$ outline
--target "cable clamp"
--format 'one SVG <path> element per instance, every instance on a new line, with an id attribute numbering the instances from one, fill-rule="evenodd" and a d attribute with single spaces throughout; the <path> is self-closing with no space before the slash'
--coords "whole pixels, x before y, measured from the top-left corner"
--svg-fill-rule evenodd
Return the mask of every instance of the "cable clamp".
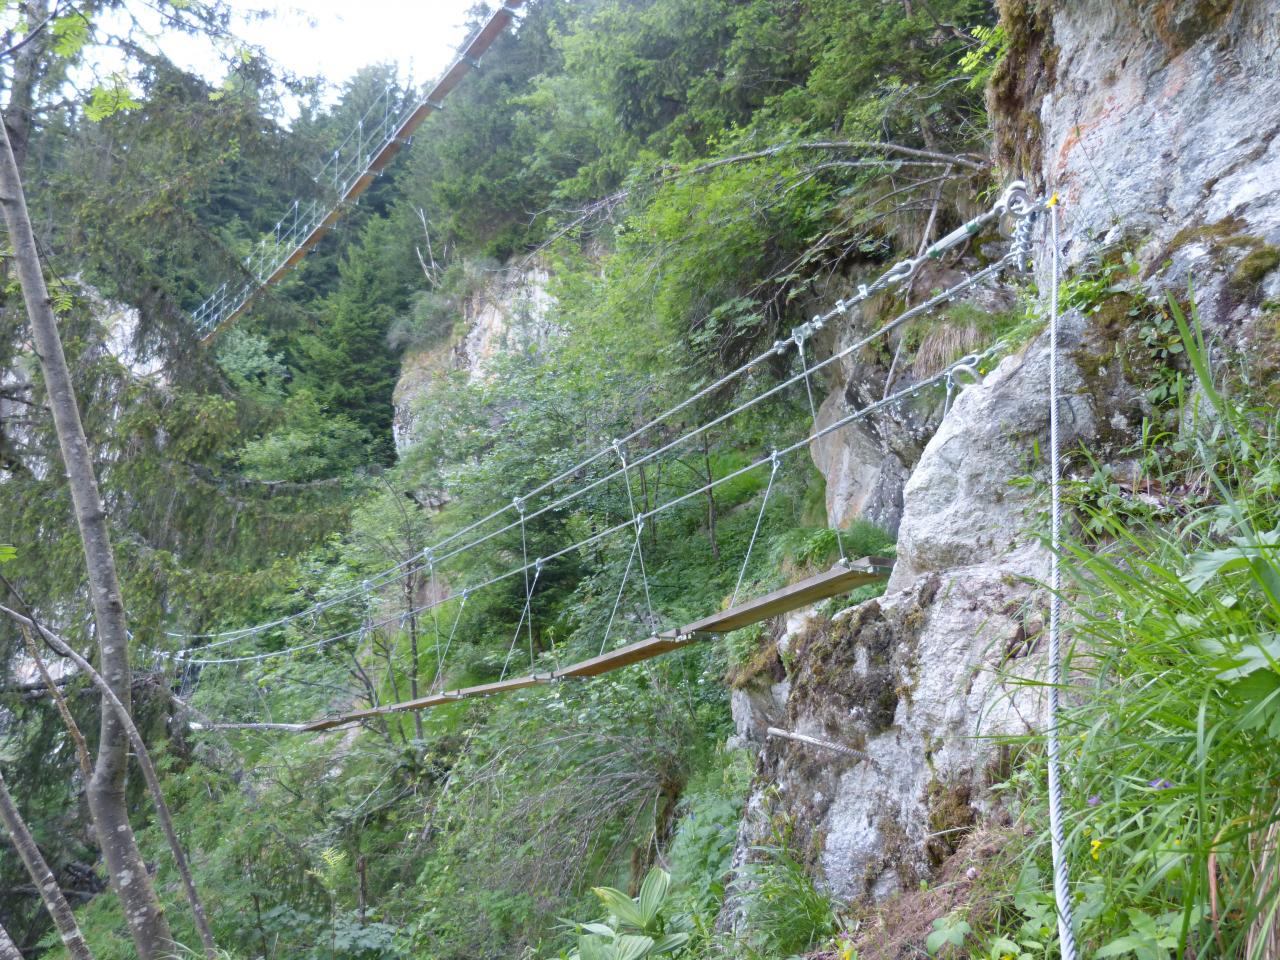
<path id="1" fill-rule="evenodd" d="M 783 354 L 792 341 L 790 340 L 776 340 L 773 345 L 773 352 L 778 355 Z"/>
<path id="2" fill-rule="evenodd" d="M 546 562 L 543 558 L 540 557 L 535 560 L 535 573 L 540 573 L 542 570 Z"/>
<path id="3" fill-rule="evenodd" d="M 521 497 L 517 496 L 512 499 L 512 504 L 520 516 L 523 518 L 525 514 L 525 500 Z"/>
<path id="4" fill-rule="evenodd" d="M 781 462 L 781 456 L 778 450 L 776 448 L 771 451 L 769 458 L 772 467 L 772 471 L 775 472 L 780 468 Z"/>

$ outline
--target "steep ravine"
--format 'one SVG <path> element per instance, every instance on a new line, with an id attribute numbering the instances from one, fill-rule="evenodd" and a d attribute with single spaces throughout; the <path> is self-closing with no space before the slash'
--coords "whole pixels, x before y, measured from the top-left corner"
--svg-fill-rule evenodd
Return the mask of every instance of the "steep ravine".
<path id="1" fill-rule="evenodd" d="M 1036 731 L 1045 716 L 1038 689 L 1014 681 L 1041 675 L 1046 594 L 1032 584 L 1047 572 L 1047 554 L 1035 533 L 1034 485 L 1012 481 L 1046 475 L 1033 453 L 1047 436 L 1048 337 L 1042 332 L 1020 345 L 979 383 L 961 389 L 944 417 L 941 402 L 923 398 L 815 443 L 811 456 L 826 480 L 828 519 L 841 527 L 861 516 L 898 533 L 897 564 L 885 595 L 829 618 L 809 610 L 773 625 L 781 658 L 751 686 L 733 692 L 736 742 L 758 752 L 754 784 L 738 834 L 731 891 L 748 881 L 743 868 L 780 814 L 795 825 L 793 839 L 822 888 L 843 901 L 876 902 L 935 877 L 972 827 L 1000 814 L 991 791 L 1003 758 L 990 736 Z M 1000 0 L 1010 50 L 990 93 L 997 179 L 1026 178 L 1035 193 L 1062 196 L 1061 249 L 1068 274 L 1085 275 L 1127 252 L 1138 267 L 1132 283 L 1153 298 L 1194 288 L 1201 317 L 1218 344 L 1251 357 L 1259 382 L 1275 381 L 1280 370 L 1280 63 L 1280 0 L 1124 0 Z M 1081 444 L 1110 455 L 1132 441 L 1149 406 L 1122 357 L 1125 316 L 1067 310 L 1061 320 L 1064 449 Z M 469 306 L 461 332 L 408 358 L 396 394 L 396 445 L 411 444 L 427 381 L 450 370 L 481 378 L 486 361 L 506 341 L 540 339 L 549 303 L 545 273 L 527 270 L 500 277 Z M 825 424 L 882 397 L 887 387 L 884 365 L 851 360 L 839 366 L 818 414 Z M 1014 288 L 990 283 L 969 294 L 966 306 L 993 315 L 1016 308 Z M 764 733 L 770 724 L 865 751 L 866 761 Z M 853 312 L 823 345 L 829 353 L 855 339 L 879 318 Z M 722 927 L 741 927 L 740 899 L 730 893 L 721 916 Z M 1048 289 L 1047 257 L 1039 256 L 1034 271 L 1040 290 Z M 959 277 L 926 276 L 920 287 L 942 288 Z"/>

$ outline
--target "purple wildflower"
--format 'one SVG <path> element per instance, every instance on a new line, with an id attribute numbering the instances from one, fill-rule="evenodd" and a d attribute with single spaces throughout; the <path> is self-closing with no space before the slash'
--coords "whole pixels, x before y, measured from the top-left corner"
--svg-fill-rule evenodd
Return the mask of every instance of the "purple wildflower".
<path id="1" fill-rule="evenodd" d="M 1102 802 L 1100 795 L 1096 794 L 1089 796 L 1087 802 L 1089 806 L 1094 807 L 1098 806 Z"/>
<path id="2" fill-rule="evenodd" d="M 1158 778 L 1149 782 L 1150 787 L 1156 790 L 1165 790 L 1174 787 L 1173 783 L 1167 779 L 1163 778 Z"/>

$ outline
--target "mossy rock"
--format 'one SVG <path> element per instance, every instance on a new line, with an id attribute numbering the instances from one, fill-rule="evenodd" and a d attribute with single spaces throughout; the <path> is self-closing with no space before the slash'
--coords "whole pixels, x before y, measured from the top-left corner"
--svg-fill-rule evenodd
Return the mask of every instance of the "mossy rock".
<path id="1" fill-rule="evenodd" d="M 1141 4 L 1138 15 L 1153 28 L 1156 35 L 1173 56 L 1191 47 L 1198 39 L 1220 28 L 1239 0 L 1158 0 Z"/>
<path id="2" fill-rule="evenodd" d="M 1050 0 L 997 0 L 1000 23 L 1008 39 L 1007 53 L 992 75 L 987 94 L 996 157 L 1002 166 L 1013 173 L 1027 177 L 1035 189 L 1043 184 L 1043 136 L 1039 109 L 1045 93 L 1055 86 L 1059 52 L 1053 36 L 1052 14 L 1054 5 Z"/>
<path id="3" fill-rule="evenodd" d="M 976 809 L 971 805 L 972 793 L 970 785 L 963 783 L 946 784 L 936 779 L 927 784 L 926 791 L 930 835 L 926 843 L 926 850 L 931 866 L 936 869 L 956 851 L 977 819 Z"/>
<path id="4" fill-rule="evenodd" d="M 1254 247 L 1236 266 L 1229 282 L 1229 289 L 1238 296 L 1247 297 L 1256 292 L 1263 279 L 1280 265 L 1280 247 L 1264 245 Z"/>

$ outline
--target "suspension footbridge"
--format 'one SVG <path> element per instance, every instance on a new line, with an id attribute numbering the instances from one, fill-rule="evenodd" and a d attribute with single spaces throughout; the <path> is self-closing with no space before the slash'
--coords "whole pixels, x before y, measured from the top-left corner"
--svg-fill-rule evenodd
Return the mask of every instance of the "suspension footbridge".
<path id="1" fill-rule="evenodd" d="M 1029 268 L 1034 224 L 1045 204 L 1032 200 L 1021 182 L 1011 185 L 990 208 L 910 258 L 901 261 L 736 368 L 653 417 L 623 437 L 606 442 L 553 477 L 398 563 L 283 617 L 238 628 L 206 633 L 171 632 L 168 639 L 183 646 L 154 654 L 161 661 L 192 671 L 272 661 L 346 642 L 362 643 L 375 631 L 402 628 L 410 617 L 453 611 L 453 629 L 434 631 L 437 669 L 428 694 L 273 727 L 314 733 L 393 713 L 423 710 L 453 702 L 569 680 L 595 677 L 885 579 L 893 561 L 883 558 L 848 558 L 840 532 L 835 533 L 840 559 L 831 569 L 756 598 L 742 596 L 748 570 L 781 464 L 824 438 L 877 414 L 890 415 L 927 390 L 945 390 L 947 400 L 1007 347 L 998 341 L 894 392 L 887 383 L 884 397 L 823 425 L 814 398 L 814 378 L 917 318 L 1004 274 Z M 653 607 L 644 553 L 644 532 L 658 517 L 752 473 L 768 476 L 755 524 L 727 608 L 675 626 Z M 534 598 L 546 569 L 604 543 L 618 540 L 631 545 L 609 621 L 596 656 L 567 664 L 540 659 L 533 640 Z M 812 420 L 810 432 L 729 472 L 642 509 L 632 487 L 638 469 L 672 461 L 715 428 L 732 428 L 734 420 L 795 389 L 802 389 Z M 1011 237 L 1006 255 L 920 302 L 819 361 L 809 358 L 813 338 L 828 325 L 879 293 L 908 286 L 928 264 L 999 224 Z M 448 689 L 447 662 L 469 599 L 505 584 L 522 586 L 525 600 L 497 681 Z M 529 554 L 528 526 L 537 519 L 563 517 L 609 487 L 622 491 L 629 516 L 541 556 Z M 337 608 L 362 611 L 360 627 L 271 649 L 252 649 L 261 638 L 314 627 L 324 613 Z M 431 585 L 426 602 L 382 617 L 374 613 L 388 588 L 417 576 Z M 642 621 L 655 627 L 647 636 L 629 641 L 612 634 L 628 586 L 643 597 Z M 735 392 L 746 397 L 727 410 L 699 420 L 668 440 L 662 433 L 718 396 Z M 469 582 L 459 561 L 483 556 L 486 568 L 518 542 L 519 560 L 477 582 Z M 787 358 L 799 369 L 770 385 L 761 374 L 767 366 Z M 517 651 L 527 640 L 528 672 L 516 673 Z"/>
<path id="2" fill-rule="evenodd" d="M 514 21 L 525 0 L 505 0 L 458 50 L 454 59 L 430 89 L 419 98 L 403 104 L 398 87 L 392 82 L 383 88 L 341 144 L 335 148 L 314 179 L 321 196 L 306 200 L 297 199 L 276 223 L 273 232 L 260 240 L 243 262 L 244 274 L 239 280 L 227 280 L 193 311 L 192 318 L 199 340 L 209 343 L 243 316 L 264 291 L 280 282 L 310 253 L 383 172 L 429 116 L 444 109 L 445 100 L 470 73 L 480 68 L 481 60 L 504 30 Z"/>

